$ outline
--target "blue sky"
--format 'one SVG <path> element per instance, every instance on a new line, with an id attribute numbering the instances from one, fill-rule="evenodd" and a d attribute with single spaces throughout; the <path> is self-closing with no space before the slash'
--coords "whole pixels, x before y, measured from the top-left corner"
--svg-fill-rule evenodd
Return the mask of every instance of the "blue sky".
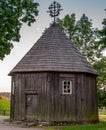
<path id="1" fill-rule="evenodd" d="M 38 9 L 39 9 L 39 15 L 37 18 L 37 22 L 30 27 L 29 27 L 25 25 L 23 27 L 21 30 L 21 39 L 19 43 L 14 43 L 14 47 L 9 56 L 5 56 L 7 57 L 2 61 L 0 61 L 0 91 L 6 91 L 4 92 L 11 91 L 11 77 L 8 76 L 8 74 L 11 70 L 18 62 L 27 52 L 32 46 L 40 37 L 45 28 L 49 27 L 49 25 L 52 21 L 53 20 L 49 15 L 47 12 L 48 10 L 48 8 L 53 1 L 54 0 L 34 0 L 37 1 L 40 5 Z M 101 21 L 102 23 L 103 18 L 106 18 L 106 11 L 103 10 L 106 8 L 106 0 L 57 0 L 61 5 L 63 10 L 60 15 L 59 18 L 63 18 L 65 15 L 75 13 L 78 20 L 80 18 L 83 13 L 85 13 L 89 18 L 93 20 L 93 26 L 96 27 L 101 28 L 102 26 Z"/>

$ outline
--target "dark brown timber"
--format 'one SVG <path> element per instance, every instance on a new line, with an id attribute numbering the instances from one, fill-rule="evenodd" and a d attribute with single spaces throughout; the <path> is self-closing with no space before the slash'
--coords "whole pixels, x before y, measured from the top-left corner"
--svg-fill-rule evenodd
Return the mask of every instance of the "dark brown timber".
<path id="1" fill-rule="evenodd" d="M 98 116 L 96 96 L 96 80 L 97 72 L 93 68 L 69 40 L 61 29 L 56 24 L 52 24 L 37 42 L 31 49 L 14 68 L 10 73 L 12 77 L 12 81 L 11 112 L 11 120 L 22 120 L 44 122 L 52 122 L 62 123 L 66 122 L 73 123 L 73 122 L 78 123 L 86 123 L 84 122 L 92 123 L 98 121 Z M 63 81 L 72 81 L 72 93 L 66 94 L 63 93 Z"/>

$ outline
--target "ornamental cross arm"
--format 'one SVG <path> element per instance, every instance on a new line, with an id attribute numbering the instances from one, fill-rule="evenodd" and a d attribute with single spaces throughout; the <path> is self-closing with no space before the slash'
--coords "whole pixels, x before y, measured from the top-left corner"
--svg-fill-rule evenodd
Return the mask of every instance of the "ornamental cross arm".
<path id="1" fill-rule="evenodd" d="M 54 24 L 56 20 L 56 18 L 60 13 L 60 11 L 64 10 L 60 8 L 62 7 L 61 6 L 58 2 L 54 1 L 49 7 L 48 9 L 50 10 L 46 12 L 50 13 L 50 16 L 54 18 Z"/>

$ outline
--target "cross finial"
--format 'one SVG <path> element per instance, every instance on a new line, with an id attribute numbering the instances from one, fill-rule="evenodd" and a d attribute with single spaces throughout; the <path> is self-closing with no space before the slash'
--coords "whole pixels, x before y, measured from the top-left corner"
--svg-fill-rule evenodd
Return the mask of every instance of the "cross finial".
<path id="1" fill-rule="evenodd" d="M 51 17 L 54 17 L 54 24 L 56 20 L 56 18 L 60 13 L 61 10 L 64 10 L 60 8 L 62 7 L 61 6 L 58 2 L 54 1 L 49 7 L 48 9 L 49 9 L 48 13 L 49 12 Z"/>

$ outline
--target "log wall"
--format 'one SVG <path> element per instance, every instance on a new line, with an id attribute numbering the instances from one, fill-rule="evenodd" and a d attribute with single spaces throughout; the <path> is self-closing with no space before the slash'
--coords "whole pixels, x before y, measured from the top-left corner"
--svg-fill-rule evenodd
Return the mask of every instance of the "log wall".
<path id="1" fill-rule="evenodd" d="M 14 100 L 12 100 L 12 104 L 11 109 L 12 109 L 11 114 L 11 118 L 14 120 L 32 120 L 30 119 L 37 120 L 43 122 L 43 121 L 50 122 L 54 121 L 57 122 L 93 122 L 98 121 L 97 101 L 96 98 L 96 77 L 92 75 L 88 74 L 74 73 L 66 73 L 50 72 L 47 72 L 43 73 L 23 73 L 15 74 L 13 77 L 12 90 L 14 84 L 14 92 L 12 95 L 13 98 L 14 96 Z M 32 100 L 31 98 L 26 99 L 26 97 L 28 97 L 31 95 L 37 95 L 37 100 L 34 100 L 36 105 L 37 105 L 36 112 L 31 115 L 30 113 L 29 115 L 27 109 L 32 109 L 28 108 L 28 100 Z M 73 81 L 72 94 L 63 94 L 62 91 L 62 81 L 66 80 Z M 33 110 L 34 108 L 34 104 L 32 107 Z M 30 101 L 34 103 L 34 102 L 32 101 Z"/>

